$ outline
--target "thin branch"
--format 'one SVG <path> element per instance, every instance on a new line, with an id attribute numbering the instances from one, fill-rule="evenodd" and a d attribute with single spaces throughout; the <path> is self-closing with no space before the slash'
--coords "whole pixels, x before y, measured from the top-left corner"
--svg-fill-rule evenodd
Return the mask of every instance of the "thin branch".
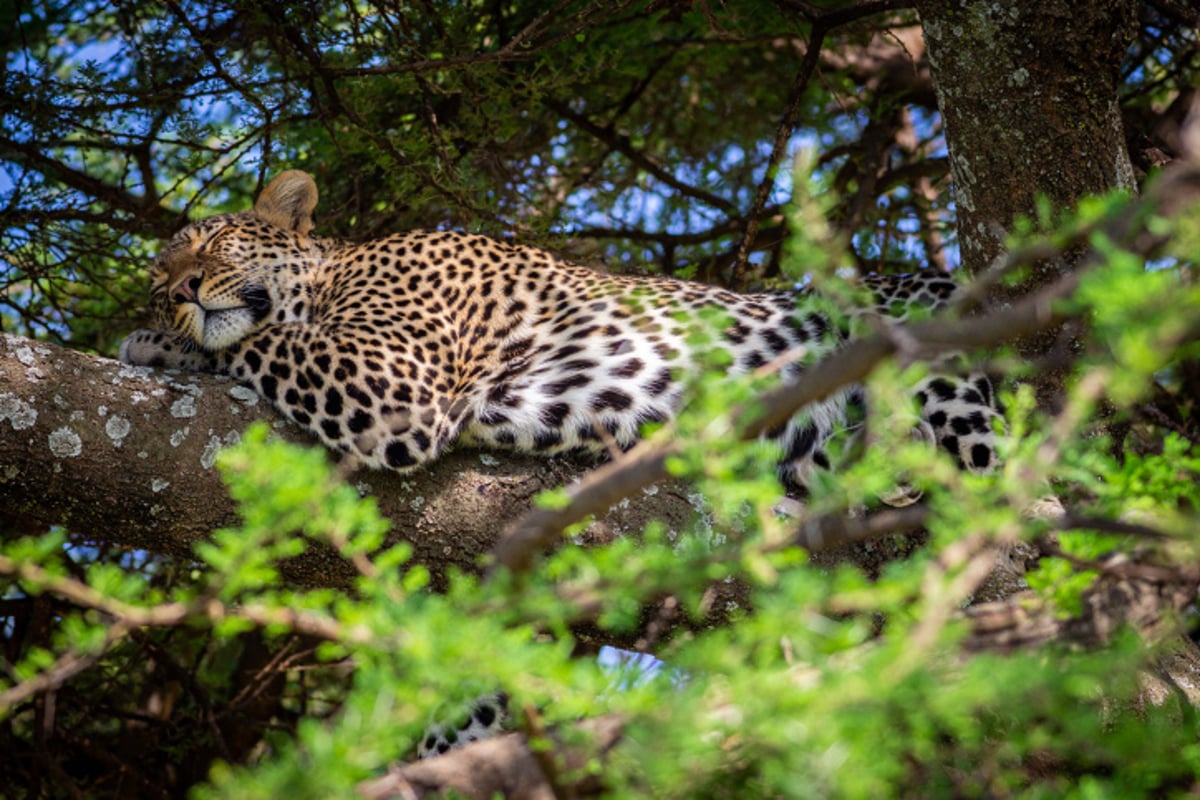
<path id="1" fill-rule="evenodd" d="M 930 517 L 930 509 L 921 503 L 902 508 L 889 508 L 864 516 L 848 516 L 844 514 L 827 514 L 804 521 L 787 545 L 801 547 L 811 552 L 823 552 L 847 545 L 895 534 L 910 532 L 922 529 Z"/>
<path id="2" fill-rule="evenodd" d="M 768 199 L 777 177 L 776 171 L 794 129 L 800 102 L 817 65 L 827 27 L 818 23 L 814 23 L 807 50 L 787 99 L 783 116 L 777 129 L 775 138 L 762 179 L 757 189 L 751 209 L 747 217 L 747 225 L 740 244 L 728 284 L 735 288 L 740 287 L 743 281 L 752 244 L 758 232 L 758 219 Z"/>
<path id="3" fill-rule="evenodd" d="M 492 553 L 493 562 L 490 572 L 501 566 L 517 574 L 530 570 L 537 556 L 565 528 L 611 506 L 635 491 L 667 478 L 666 458 L 678 449 L 674 444 L 645 443 L 636 447 L 620 460 L 612 462 L 588 474 L 569 491 L 570 501 L 564 508 L 536 508 L 522 517 L 501 536 Z"/>
<path id="4" fill-rule="evenodd" d="M 1107 533 L 1159 540 L 1171 538 L 1168 533 L 1148 525 L 1081 514 L 1069 513 L 1064 516 L 1051 521 L 1052 528 L 1057 531 L 1080 530 L 1089 530 Z"/>
<path id="5" fill-rule="evenodd" d="M 829 28 L 835 27 L 886 11 L 912 8 L 914 3 L 903 0 L 872 0 L 848 7 L 821 8 L 803 0 L 778 0 L 779 4 L 800 14 L 814 24 L 822 24 Z"/>
<path id="6" fill-rule="evenodd" d="M 486 64 L 503 63 L 526 60 L 536 55 L 535 51 L 518 51 L 503 49 L 487 53 L 468 54 L 394 64 L 363 67 L 331 68 L 327 73 L 333 77 L 362 77 L 440 71 L 452 68 Z"/>
<path id="7" fill-rule="evenodd" d="M 94 653 L 83 653 L 69 651 L 58 658 L 54 663 L 31 678 L 23 680 L 6 690 L 0 693 L 0 714 L 32 697 L 47 691 L 57 689 L 73 677 L 92 667 L 112 645 L 123 638 L 129 631 L 129 627 L 118 624 L 108 628 L 104 640 Z"/>
<path id="8" fill-rule="evenodd" d="M 264 125 L 269 131 L 271 123 L 271 114 L 256 94 L 250 91 L 229 73 L 213 45 L 208 33 L 196 27 L 184 9 L 174 0 L 163 0 L 170 11 L 188 32 L 214 71 L 214 73 L 222 82 L 256 108 L 264 121 Z M 266 152 L 263 160 L 268 161 Z"/>
<path id="9" fill-rule="evenodd" d="M 401 63 L 366 67 L 331 68 L 323 72 L 330 77 L 363 77 L 435 71 L 486 64 L 517 62 L 528 59 L 547 49 L 571 38 L 590 25 L 597 13 L 603 13 L 606 18 L 629 6 L 630 2 L 621 3 L 614 8 L 610 3 L 600 2 L 578 13 L 566 15 L 561 12 L 571 4 L 565 0 L 558 7 L 547 10 L 497 50 L 485 53 L 475 53 Z M 546 19 L 574 19 L 574 24 L 570 25 L 559 33 L 535 45 L 530 41 Z"/>
<path id="10" fill-rule="evenodd" d="M 802 14 L 812 23 L 808 46 L 785 104 L 784 113 L 779 123 L 763 177 L 757 189 L 730 278 L 729 285 L 736 288 L 742 284 L 748 264 L 748 257 L 757 234 L 758 221 L 776 180 L 778 167 L 794 130 L 800 103 L 819 62 L 825 36 L 834 28 L 884 11 L 910 7 L 911 4 L 892 0 L 875 0 L 846 8 L 837 8 L 826 11 L 799 0 L 782 0 L 784 5 Z"/>
<path id="11" fill-rule="evenodd" d="M 1193 7 L 1189 7 L 1175 0 L 1152 0 L 1149 4 L 1165 15 L 1173 17 L 1178 21 L 1195 26 L 1200 26 L 1200 11 Z"/>
<path id="12" fill-rule="evenodd" d="M 182 221 L 181 217 L 161 206 L 135 196 L 49 157 L 34 145 L 14 140 L 8 137 L 0 137 L 0 156 L 6 156 L 43 174 L 59 181 L 98 200 L 104 201 L 113 207 L 130 213 L 137 219 L 145 220 L 149 232 L 161 238 L 166 238 L 176 230 Z"/>
<path id="13" fill-rule="evenodd" d="M 713 225 L 704 230 L 687 233 L 672 233 L 665 231 L 649 231 L 638 229 L 592 227 L 569 231 L 565 234 L 571 238 L 622 239 L 635 242 L 648 242 L 673 246 L 682 246 L 707 243 L 719 239 L 737 231 L 743 227 L 745 220 L 739 218 L 727 220 Z M 782 221 L 782 208 L 776 204 L 763 208 L 760 220 Z"/>
<path id="14" fill-rule="evenodd" d="M 597 125 L 585 116 L 574 111 L 567 104 L 548 98 L 544 103 L 547 108 L 566 119 L 579 128 L 628 158 L 632 163 L 653 176 L 661 182 L 684 195 L 698 200 L 732 215 L 738 210 L 731 201 L 700 189 L 678 179 L 667 169 L 653 161 L 634 146 L 628 136 L 618 133 L 610 127 Z"/>
<path id="15" fill-rule="evenodd" d="M 373 640 L 374 636 L 366 627 L 345 627 L 332 618 L 313 612 L 257 603 L 233 606 L 211 597 L 200 596 L 189 602 L 172 602 L 149 606 L 132 605 L 109 596 L 74 578 L 52 574 L 36 564 L 18 562 L 0 554 L 0 574 L 28 584 L 37 591 L 52 594 L 83 608 L 95 609 L 113 620 L 106 628 L 104 640 L 90 652 L 67 651 L 48 668 L 0 693 L 0 713 L 40 693 L 57 688 L 72 677 L 94 665 L 108 649 L 139 628 L 178 626 L 201 618 L 213 624 L 229 618 L 244 619 L 259 627 L 281 626 L 298 633 L 328 641 L 363 644 Z"/>

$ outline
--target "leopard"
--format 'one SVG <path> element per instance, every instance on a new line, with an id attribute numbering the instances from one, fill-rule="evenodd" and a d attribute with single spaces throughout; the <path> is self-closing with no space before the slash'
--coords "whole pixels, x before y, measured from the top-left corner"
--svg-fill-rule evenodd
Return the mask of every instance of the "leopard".
<path id="1" fill-rule="evenodd" d="M 606 453 L 636 445 L 645 426 L 673 419 L 683 401 L 685 378 L 705 357 L 690 321 L 715 308 L 728 320 L 714 345 L 726 351 L 728 374 L 751 373 L 776 363 L 783 383 L 801 381 L 806 365 L 841 348 L 847 335 L 811 290 L 791 289 L 744 293 L 661 275 L 617 275 L 575 264 L 539 248 L 448 230 L 414 230 L 361 243 L 314 235 L 318 188 L 311 174 L 286 169 L 266 185 L 250 210 L 200 218 L 175 234 L 152 262 L 149 309 L 156 327 L 136 330 L 121 343 L 118 357 L 127 364 L 223 373 L 248 386 L 337 454 L 365 467 L 409 472 L 432 462 L 452 446 L 479 446 L 542 454 Z M 984 471 L 993 467 L 998 406 L 990 379 L 975 373 L 964 376 L 934 374 L 914 389 L 922 430 L 967 469 Z M 848 386 L 804 410 L 768 436 L 779 444 L 779 474 L 787 488 L 803 492 L 813 471 L 830 467 L 825 445 L 864 401 L 861 386 Z M 946 273 L 868 276 L 861 281 L 874 298 L 865 312 L 902 319 L 912 308 L 942 309 L 959 288 Z"/>
<path id="2" fill-rule="evenodd" d="M 311 174 L 290 168 L 270 180 L 249 210 L 204 217 L 185 226 L 166 243 L 152 263 L 149 308 L 155 327 L 135 330 L 120 344 L 119 359 L 136 366 L 205 371 L 227 375 L 249 387 L 336 454 L 356 465 L 405 473 L 427 466 L 453 446 L 481 446 L 548 455 L 590 453 L 601 457 L 636 446 L 646 426 L 671 420 L 686 401 L 687 376 L 710 366 L 715 349 L 730 377 L 772 370 L 784 385 L 802 383 L 807 366 L 844 346 L 850 333 L 809 286 L 743 293 L 662 275 L 617 275 L 571 262 L 543 249 L 480 235 L 444 230 L 412 230 L 361 243 L 314 234 L 318 187 Z M 987 375 L 933 373 L 913 388 L 919 431 L 969 471 L 988 471 L 994 466 L 1002 412 Z M 777 444 L 779 477 L 789 492 L 805 492 L 814 473 L 831 467 L 828 444 L 866 402 L 862 387 L 851 384 L 804 409 L 765 436 Z M 945 272 L 862 277 L 869 300 L 850 313 L 901 320 L 914 309 L 939 310 L 954 301 L 959 287 Z M 419 757 L 430 757 L 499 731 L 507 716 L 503 702 L 484 698 L 473 705 L 461 725 L 433 725 L 419 744 Z M 719 311 L 716 335 L 698 338 L 696 326 Z"/>

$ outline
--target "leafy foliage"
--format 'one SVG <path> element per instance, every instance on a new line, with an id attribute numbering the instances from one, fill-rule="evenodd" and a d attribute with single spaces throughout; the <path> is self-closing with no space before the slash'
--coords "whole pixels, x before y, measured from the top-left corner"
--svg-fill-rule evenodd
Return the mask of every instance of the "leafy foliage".
<path id="1" fill-rule="evenodd" d="M 410 228 L 455 226 L 545 244 L 575 259 L 742 285 L 778 276 L 789 225 L 780 212 L 789 193 L 787 157 L 812 146 L 837 203 L 830 217 L 861 269 L 953 266 L 955 250 L 945 151 L 928 74 L 911 61 L 920 54 L 915 17 L 901 12 L 880 32 L 875 19 L 826 31 L 819 80 L 797 71 L 813 29 L 808 17 L 756 0 L 711 9 L 707 3 L 633 2 L 492 3 L 397 4 L 380 0 L 305 3 L 302 9 L 272 0 L 148 3 L 67 0 L 30 5 L 0 19 L 0 319 L 7 330 L 107 353 L 139 321 L 144 271 L 155 245 L 197 213 L 241 210 L 267 176 L 290 165 L 314 172 L 323 191 L 322 232 L 362 238 Z M 1143 33 L 1127 64 L 1125 104 L 1149 132 L 1176 117 L 1195 57 L 1195 32 L 1162 10 L 1146 8 Z M 788 145 L 774 161 L 770 142 L 782 132 Z M 1171 148 L 1150 136 L 1144 147 Z"/>
<path id="2" fill-rule="evenodd" d="M 688 531 L 650 530 L 594 548 L 560 547 L 529 574 L 454 575 L 445 594 L 428 593 L 426 568 L 409 562 L 409 547 L 389 542 L 373 501 L 341 482 L 321 452 L 283 444 L 257 426 L 219 460 L 243 523 L 197 545 L 195 565 L 169 577 L 158 560 L 141 572 L 64 550 L 62 535 L 10 542 L 0 565 L 14 580 L 9 597 L 64 599 L 46 647 L 26 648 L 4 682 L 8 742 L 29 741 L 40 714 L 26 687 L 83 659 L 89 668 L 62 699 L 76 736 L 153 722 L 130 716 L 156 684 L 150 672 L 121 667 L 148 642 L 162 665 L 195 664 L 174 702 L 193 709 L 162 718 L 168 748 L 216 761 L 200 797 L 340 796 L 410 754 L 430 719 L 451 718 L 476 696 L 502 687 L 525 730 L 572 725 L 577 718 L 618 713 L 626 722 L 625 737 L 602 771 L 611 790 L 629 796 L 678 797 L 1013 793 L 1145 797 L 1190 786 L 1200 762 L 1195 714 L 1178 700 L 1143 706 L 1137 672 L 1153 669 L 1157 650 L 1129 632 L 1083 649 L 1062 644 L 1016 653 L 961 655 L 972 629 L 958 612 L 978 588 L 996 546 L 1045 535 L 1046 523 L 1020 514 L 1041 486 L 1057 485 L 1087 515 L 1136 515 L 1158 538 L 1084 528 L 1065 532 L 1028 581 L 1042 601 L 1060 617 L 1078 617 L 1115 554 L 1166 569 L 1195 560 L 1200 451 L 1181 436 L 1166 436 L 1160 449 L 1113 460 L 1103 439 L 1089 435 L 1098 397 L 1135 403 L 1157 375 L 1177 367 L 1198 295 L 1171 269 L 1131 283 L 1125 253 L 1111 250 L 1079 295 L 1094 323 L 1088 357 L 1079 360 L 1063 415 L 1046 417 L 1018 396 L 1010 399 L 1016 440 L 1002 475 L 963 475 L 942 455 L 902 443 L 906 434 L 872 418 L 872 430 L 897 446 L 872 448 L 810 499 L 810 515 L 858 506 L 905 475 L 927 494 L 928 544 L 869 581 L 853 566 L 814 570 L 792 536 L 795 521 L 771 511 L 780 494 L 762 443 L 738 440 L 729 410 L 752 401 L 763 386 L 702 375 L 681 417 L 654 435 L 686 443 L 670 468 L 703 491 L 709 511 Z M 643 640 L 668 667 L 637 681 L 607 672 L 575 648 L 578 625 L 618 642 L 643 628 L 642 610 L 669 596 L 684 617 L 667 638 Z M 278 566 L 304 548 L 325 547 L 353 563 L 361 576 L 349 594 L 285 586 Z M 226 703 L 216 723 L 258 724 L 244 753 L 221 752 L 196 723 Z M 98 693 L 115 699 L 120 684 L 127 699 L 108 712 L 64 701 Z M 872 378 L 875 395 L 886 399 L 910 376 L 884 369 Z M 253 717 L 234 701 L 255 686 L 270 702 Z M 1149 316 L 1152 345 L 1129 345 L 1128 330 Z M 248 667 L 248 652 L 275 653 L 272 669 Z M 1085 207 L 1085 222 L 1121 210 L 1119 203 Z M 714 596 L 723 598 L 725 624 L 712 626 Z M 740 589 L 733 595 L 713 594 L 732 579 Z"/>
<path id="3" fill-rule="evenodd" d="M 611 713 L 624 720 L 624 740 L 595 770 L 613 795 L 653 797 L 1014 795 L 1128 797 L 1191 792 L 1200 763 L 1193 698 L 1146 689 L 1192 621 L 1167 613 L 1153 626 L 1072 639 L 1114 587 L 1194 585 L 1200 477 L 1195 259 L 1200 240 L 1195 212 L 1147 226 L 1168 243 L 1150 269 L 1110 229 L 1132 201 L 1113 195 L 1059 210 L 1049 202 L 1016 228 L 1010 247 L 1098 252 L 1064 314 L 1072 314 L 1062 400 L 1052 414 L 1023 387 L 1006 392 L 1011 440 L 999 475 L 964 475 L 944 456 L 910 442 L 909 387 L 928 367 L 887 362 L 872 374 L 866 448 L 845 447 L 837 472 L 816 483 L 801 520 L 782 516 L 769 447 L 738 436 L 737 410 L 752 409 L 773 376 L 733 382 L 693 375 L 681 417 L 648 436 L 678 443 L 667 466 L 703 498 L 703 512 L 687 530 L 660 524 L 587 550 L 563 541 L 529 573 L 452 574 L 445 592 L 432 593 L 428 569 L 319 452 L 286 446 L 255 427 L 220 462 L 241 522 L 198 544 L 190 561 L 81 541 L 61 529 L 2 541 L 0 771 L 23 796 L 339 797 L 408 757 L 430 719 L 454 719 L 476 695 L 505 690 L 520 729 L 548 750 L 542 731 Z M 171 233 L 193 210 L 238 211 L 265 175 L 288 163 L 314 171 L 324 193 L 322 231 L 360 237 L 424 225 L 518 234 L 572 256 L 737 285 L 814 283 L 833 290 L 838 271 L 955 265 L 945 146 L 931 91 L 900 42 L 912 16 L 826 30 L 818 81 L 798 70 L 814 34 L 813 16 L 780 10 L 808 4 L 581 2 L 431 3 L 94 3 L 65 0 L 0 17 L 4 58 L 0 99 L 0 320 L 6 329 L 106 352 L 135 322 L 151 240 Z M 1196 38 L 1172 4 L 1149 4 L 1125 69 L 1123 108 L 1143 133 L 1172 118 L 1195 70 Z M 1034 545 L 1044 554 L 1028 575 L 1028 613 L 1061 623 L 1057 644 L 988 647 L 965 606 L 981 597 L 994 559 Z M 878 536 L 860 544 L 866 570 L 800 545 L 799 526 L 826 518 L 855 519 L 899 482 L 924 492 L 926 537 Z M 352 564 L 359 577 L 351 592 L 295 587 L 283 578 L 288 559 L 311 549 Z M 667 663 L 651 676 L 606 672 L 593 657 L 599 641 L 633 645 Z M 1069 507 L 1065 519 L 1031 519 L 1023 512 L 1053 490 Z M 789 186 L 787 162 L 770 157 L 778 135 L 814 178 Z M 1014 379 L 1038 369 L 1001 350 L 992 363 Z M 1140 133 L 1134 160 L 1148 170 L 1162 142 Z M 571 501 L 561 490 L 539 499 L 546 509 Z"/>

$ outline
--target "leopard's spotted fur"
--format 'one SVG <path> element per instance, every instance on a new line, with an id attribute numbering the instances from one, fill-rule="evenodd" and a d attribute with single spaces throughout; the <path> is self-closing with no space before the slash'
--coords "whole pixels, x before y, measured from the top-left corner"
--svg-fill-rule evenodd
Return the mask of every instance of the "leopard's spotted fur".
<path id="1" fill-rule="evenodd" d="M 208 217 L 181 230 L 155 260 L 150 302 L 160 330 L 137 330 L 121 346 L 121 358 L 129 363 L 218 371 L 243 381 L 330 447 L 368 466 L 405 471 L 429 462 L 455 442 L 553 454 L 576 450 L 602 451 L 607 441 L 629 448 L 645 423 L 669 418 L 681 403 L 681 376 L 694 368 L 699 354 L 688 338 L 697 311 L 716 307 L 729 317 L 718 343 L 731 354 L 729 372 L 746 372 L 783 359 L 782 380 L 802 380 L 802 362 L 834 350 L 843 338 L 811 293 L 790 291 L 744 294 L 670 278 L 613 276 L 565 262 L 542 250 L 454 232 L 414 231 L 359 244 L 311 235 L 318 190 L 309 174 L 287 170 L 267 185 L 251 211 Z M 966 465 L 985 469 L 992 461 L 993 396 L 985 378 L 968 381 L 935 378 L 918 393 L 931 434 Z M 840 424 L 858 392 L 849 388 L 806 410 L 774 435 L 782 446 L 781 474 L 786 483 L 801 485 L 813 465 L 828 465 L 821 447 Z M 942 275 L 866 279 L 881 311 L 943 305 L 955 291 L 955 283 Z"/>

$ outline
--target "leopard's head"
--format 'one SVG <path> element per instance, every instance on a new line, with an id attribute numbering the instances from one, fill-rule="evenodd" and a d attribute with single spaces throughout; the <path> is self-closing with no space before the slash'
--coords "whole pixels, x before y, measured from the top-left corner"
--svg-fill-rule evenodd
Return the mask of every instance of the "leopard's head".
<path id="1" fill-rule="evenodd" d="M 313 227 L 312 215 L 318 196 L 315 181 L 306 173 L 291 169 L 278 175 L 265 187 L 251 211 L 213 216 L 191 224 L 176 234 L 157 256 L 152 267 L 151 307 L 159 327 L 178 332 L 209 352 L 232 346 L 271 321 L 291 321 L 306 312 L 305 280 L 322 255 L 309 233 Z"/>

